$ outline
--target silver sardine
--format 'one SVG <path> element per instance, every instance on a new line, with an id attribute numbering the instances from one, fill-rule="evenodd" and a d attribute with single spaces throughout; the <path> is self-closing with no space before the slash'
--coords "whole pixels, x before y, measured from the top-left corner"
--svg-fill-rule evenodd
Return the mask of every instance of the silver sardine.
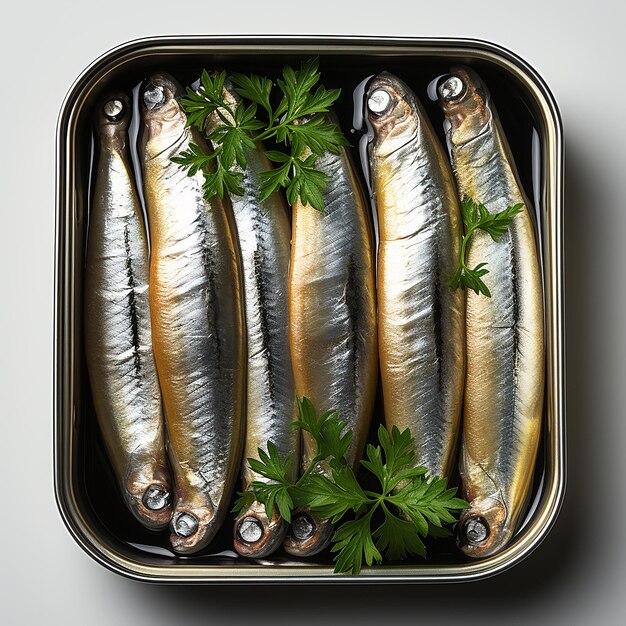
<path id="1" fill-rule="evenodd" d="M 155 357 L 164 400 L 172 464 L 176 483 L 176 500 L 171 525 L 171 544 L 178 553 L 194 553 L 208 544 L 223 521 L 238 474 L 244 432 L 245 334 L 238 246 L 231 208 L 215 197 L 208 203 L 203 196 L 201 172 L 191 178 L 170 159 L 189 149 L 190 142 L 207 149 L 201 134 L 186 126 L 186 117 L 177 100 L 182 94 L 181 86 L 166 74 L 154 74 L 142 89 L 143 138 L 141 148 L 145 196 L 149 218 L 151 247 L 150 299 Z"/>
<path id="2" fill-rule="evenodd" d="M 390 428 L 409 429 L 415 440 L 416 464 L 427 468 L 430 476 L 449 477 L 455 458 L 463 396 L 465 365 L 465 296 L 462 290 L 452 290 L 448 283 L 458 264 L 462 228 L 458 197 L 450 165 L 421 104 L 407 85 L 391 74 L 384 72 L 370 82 L 367 95 L 368 118 L 374 132 L 373 140 L 369 146 L 369 159 L 373 193 L 377 208 L 379 229 L 378 270 L 378 319 L 379 353 L 386 425 Z"/>
<path id="3" fill-rule="evenodd" d="M 542 285 L 530 203 L 522 189 L 508 145 L 486 87 L 474 72 L 466 68 L 458 68 L 438 83 L 439 101 L 446 115 L 447 137 L 460 195 L 483 203 L 492 214 L 521 202 L 524 207 L 497 243 L 486 232 L 475 232 L 470 243 L 467 262 L 469 268 L 485 262 L 489 271 L 484 280 L 492 294 L 491 298 L 469 292 L 467 299 L 467 378 L 464 402 L 463 442 L 460 466 L 464 496 L 472 506 L 460 516 L 458 544 L 469 557 L 486 557 L 504 549 L 517 528 L 528 496 L 540 436 L 544 387 L 544 349 Z"/>
<path id="4" fill-rule="evenodd" d="M 93 200 L 91 207 L 85 273 L 84 327 L 86 356 L 95 409 L 107 452 L 127 505 L 138 520 L 151 530 L 166 527 L 171 515 L 170 495 L 171 485 L 166 455 L 161 397 L 152 348 L 149 303 L 149 267 L 147 241 L 142 212 L 136 189 L 128 154 L 128 127 L 131 115 L 130 99 L 125 93 L 108 95 L 99 106 L 97 124 L 99 139 Z"/>
<path id="5" fill-rule="evenodd" d="M 292 457 L 291 479 L 295 479 L 298 471 L 299 433 L 291 428 L 295 415 L 295 388 L 289 348 L 288 303 L 288 286 L 291 240 L 291 225 L 287 206 L 281 194 L 275 193 L 265 200 L 260 200 L 260 173 L 272 170 L 271 165 L 264 152 L 262 145 L 258 144 L 255 148 L 246 150 L 247 165 L 244 170 L 235 166 L 244 175 L 242 196 L 230 195 L 241 249 L 248 350 L 247 373 L 246 431 L 242 472 L 242 487 L 246 491 L 253 481 L 267 482 L 268 479 L 254 472 L 247 463 L 247 458 L 258 458 L 258 448 L 265 449 L 270 440 L 277 448 L 281 458 Z M 234 547 L 241 555 L 258 558 L 269 555 L 282 543 L 287 529 L 276 508 L 271 521 L 266 515 L 264 505 L 255 504 L 240 512 L 235 522 L 234 535 Z M 234 112 L 238 105 L 239 97 L 227 81 L 224 91 L 225 100 Z M 206 130 L 207 134 L 225 122 L 215 113 L 207 119 Z M 228 111 L 221 111 L 222 115 L 228 118 Z"/>
<path id="6" fill-rule="evenodd" d="M 327 153 L 317 161 L 316 167 L 330 177 L 324 196 L 324 211 L 319 211 L 298 201 L 293 207 L 293 227 L 289 293 L 289 320 L 292 360 L 297 393 L 310 399 L 318 412 L 335 409 L 353 432 L 353 440 L 346 459 L 356 469 L 360 462 L 370 425 L 376 389 L 378 370 L 376 325 L 375 255 L 369 207 L 347 150 L 343 149 L 339 155 Z M 329 544 L 333 529 L 329 521 L 319 522 L 307 510 L 294 517 L 289 535 L 283 545 L 290 554 L 303 556 L 317 553 Z M 317 448 L 306 432 L 303 441 L 302 467 L 307 468 Z"/>

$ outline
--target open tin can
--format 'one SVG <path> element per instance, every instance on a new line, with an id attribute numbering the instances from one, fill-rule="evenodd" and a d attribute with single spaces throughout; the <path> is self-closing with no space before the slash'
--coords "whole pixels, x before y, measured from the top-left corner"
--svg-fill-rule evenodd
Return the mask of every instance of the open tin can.
<path id="1" fill-rule="evenodd" d="M 564 328 L 563 323 L 563 154 L 560 117 L 554 98 L 538 74 L 517 56 L 499 46 L 474 40 L 341 37 L 248 36 L 152 37 L 123 44 L 94 61 L 73 84 L 60 111 L 57 134 L 57 201 L 54 438 L 56 499 L 64 522 L 77 543 L 96 560 L 117 573 L 145 581 L 174 583 L 309 582 L 444 582 L 482 579 L 511 567 L 535 549 L 553 525 L 565 492 Z M 153 71 L 166 70 L 186 85 L 196 80 L 202 68 L 223 68 L 274 76 L 287 64 L 294 66 L 312 56 L 318 56 L 325 85 L 344 89 L 337 108 L 344 133 L 352 126 L 352 90 L 369 76 L 385 69 L 403 78 L 424 101 L 435 127 L 440 127 L 440 115 L 421 89 L 456 62 L 475 66 L 493 93 L 523 184 L 535 204 L 543 276 L 546 350 L 546 388 L 542 439 L 528 511 L 524 522 L 509 546 L 495 556 L 474 562 L 464 557 L 451 543 L 429 549 L 429 558 L 365 568 L 359 576 L 335 575 L 328 552 L 301 563 L 281 554 L 255 561 L 244 559 L 232 552 L 229 522 L 204 555 L 181 558 L 167 551 L 165 539 L 140 527 L 122 506 L 102 448 L 91 401 L 83 349 L 82 302 L 84 255 L 90 191 L 93 107 L 105 89 L 134 87 Z"/>

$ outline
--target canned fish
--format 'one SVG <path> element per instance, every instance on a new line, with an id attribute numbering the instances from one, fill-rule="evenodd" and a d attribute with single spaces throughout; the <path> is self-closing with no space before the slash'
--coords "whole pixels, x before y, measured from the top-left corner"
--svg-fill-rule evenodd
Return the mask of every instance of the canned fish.
<path id="1" fill-rule="evenodd" d="M 55 487 L 59 511 L 76 542 L 97 561 L 116 572 L 140 580 L 171 583 L 364 581 L 443 582 L 481 579 L 510 568 L 535 549 L 553 525 L 563 499 L 565 487 L 565 449 L 562 198 L 563 157 L 561 124 L 557 106 L 547 86 L 532 68 L 509 51 L 489 43 L 471 40 L 352 37 L 219 37 L 159 37 L 133 41 L 112 50 L 93 62 L 70 88 L 59 117 L 57 136 L 57 202 L 55 379 L 54 420 Z M 306 559 L 279 552 L 258 560 L 239 557 L 232 549 L 232 524 L 225 524 L 206 550 L 197 555 L 177 556 L 170 550 L 166 534 L 143 527 L 121 503 L 97 425 L 87 376 L 83 342 L 83 294 L 85 245 L 91 198 L 94 107 L 108 90 L 135 88 L 134 108 L 139 84 L 153 71 L 168 71 L 185 84 L 192 84 L 205 66 L 276 76 L 285 65 L 293 65 L 317 55 L 325 85 L 343 88 L 336 109 L 342 130 L 353 129 L 350 138 L 354 160 L 365 164 L 359 149 L 365 126 L 356 105 L 364 99 L 364 79 L 385 70 L 399 76 L 415 90 L 426 89 L 434 77 L 447 73 L 451 65 L 462 63 L 475 69 L 488 85 L 495 100 L 526 192 L 532 196 L 542 275 L 545 337 L 545 394 L 541 443 L 525 518 L 508 547 L 481 561 L 468 559 L 449 540 L 430 545 L 428 559 L 364 568 L 359 577 L 335 574 L 327 551 Z M 431 120 L 442 119 L 436 105 L 423 98 Z M 131 151 L 136 150 L 137 110 L 130 128 Z M 375 414 L 381 412 L 379 392 Z M 365 167 L 362 182 L 369 184 Z"/>

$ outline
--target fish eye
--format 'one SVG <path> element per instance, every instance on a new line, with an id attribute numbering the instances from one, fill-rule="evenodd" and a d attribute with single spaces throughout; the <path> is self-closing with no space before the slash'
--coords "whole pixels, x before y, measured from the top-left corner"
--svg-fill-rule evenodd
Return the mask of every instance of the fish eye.
<path id="1" fill-rule="evenodd" d="M 105 103 L 103 107 L 103 113 L 108 121 L 115 122 L 121 119 L 124 115 L 126 111 L 126 105 L 123 100 L 117 98 L 113 98 Z"/>
<path id="2" fill-rule="evenodd" d="M 475 546 L 482 544 L 486 541 L 490 534 L 490 530 L 488 522 L 483 518 L 479 516 L 472 516 L 466 520 L 463 526 L 463 534 L 467 544 Z"/>
<path id="3" fill-rule="evenodd" d="M 467 88 L 463 80 L 459 77 L 455 75 L 448 75 L 441 78 L 437 86 L 437 91 L 441 99 L 445 102 L 450 102 L 461 99 L 465 95 Z"/>
<path id="4" fill-rule="evenodd" d="M 382 115 L 389 110 L 392 101 L 392 97 L 387 90 L 381 88 L 372 92 L 367 102 L 368 110 L 378 116 Z"/>
<path id="5" fill-rule="evenodd" d="M 142 500 L 145 506 L 150 510 L 157 511 L 165 508 L 169 504 L 170 498 L 170 493 L 158 485 L 150 485 L 144 493 Z"/>
<path id="6" fill-rule="evenodd" d="M 178 514 L 172 521 L 172 529 L 177 536 L 185 538 L 194 534 L 197 530 L 199 525 L 199 520 L 193 515 L 187 512 Z"/>
<path id="7" fill-rule="evenodd" d="M 160 85 L 156 85 L 150 81 L 145 87 L 143 91 L 143 100 L 145 105 L 148 110 L 152 110 L 160 108 L 166 102 L 165 89 Z"/>
<path id="8" fill-rule="evenodd" d="M 253 517 L 246 517 L 241 522 L 238 528 L 238 534 L 241 540 L 247 543 L 256 543 L 263 537 L 264 529 L 260 521 Z"/>
<path id="9" fill-rule="evenodd" d="M 300 541 L 304 541 L 312 537 L 315 531 L 315 524 L 311 518 L 305 514 L 301 514 L 295 518 L 292 522 L 291 530 L 294 537 Z"/>

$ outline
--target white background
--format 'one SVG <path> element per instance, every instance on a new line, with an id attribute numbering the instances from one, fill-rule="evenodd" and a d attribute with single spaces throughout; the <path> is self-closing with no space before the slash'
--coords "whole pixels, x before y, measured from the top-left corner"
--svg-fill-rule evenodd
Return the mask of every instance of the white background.
<path id="1" fill-rule="evenodd" d="M 434 624 L 626 624 L 626 508 L 625 321 L 626 257 L 623 244 L 626 222 L 624 14 L 620 3 L 597 0 L 563 2 L 483 0 L 352 2 L 317 0 L 308 3 L 235 0 L 227 2 L 175 0 L 54 2 L 14 0 L 3 4 L 0 39 L 0 211 L 1 304 L 0 309 L 0 484 L 3 490 L 0 513 L 0 621 L 4 624 L 159 624 L 234 623 L 363 624 L 399 621 Z M 569 462 L 569 482 L 565 508 L 551 535 L 532 557 L 508 573 L 481 583 L 449 586 L 164 588 L 131 582 L 107 571 L 84 555 L 64 529 L 54 503 L 52 480 L 52 356 L 55 122 L 63 97 L 76 76 L 98 55 L 127 40 L 150 35 L 213 33 L 357 34 L 472 37 L 495 41 L 518 53 L 539 71 L 555 94 L 562 112 L 566 141 L 566 233 Z"/>

